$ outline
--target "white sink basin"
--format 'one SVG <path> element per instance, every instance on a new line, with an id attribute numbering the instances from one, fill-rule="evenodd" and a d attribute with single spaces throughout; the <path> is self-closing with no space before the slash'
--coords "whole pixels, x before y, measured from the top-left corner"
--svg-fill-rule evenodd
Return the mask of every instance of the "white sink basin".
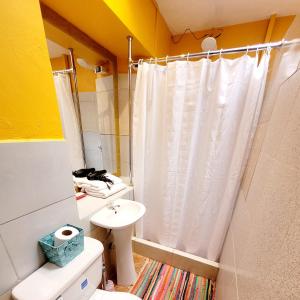
<path id="1" fill-rule="evenodd" d="M 113 202 L 113 205 L 109 205 L 103 208 L 98 212 L 92 216 L 91 221 L 94 224 L 101 227 L 109 229 L 121 229 L 125 227 L 129 226 L 133 224 L 137 221 L 144 215 L 145 211 L 145 206 L 141 203 L 129 200 L 123 199 L 118 199 Z"/>
<path id="2" fill-rule="evenodd" d="M 124 199 L 118 199 L 103 208 L 94 215 L 92 217 L 90 221 L 94 224 L 103 228 L 112 229 L 116 251 L 117 277 L 117 281 L 119 285 L 129 286 L 135 282 L 137 275 L 135 270 L 132 252 L 132 244 L 131 240 L 133 228 L 133 224 L 139 220 L 144 214 L 146 210 L 144 205 L 138 202 Z"/>

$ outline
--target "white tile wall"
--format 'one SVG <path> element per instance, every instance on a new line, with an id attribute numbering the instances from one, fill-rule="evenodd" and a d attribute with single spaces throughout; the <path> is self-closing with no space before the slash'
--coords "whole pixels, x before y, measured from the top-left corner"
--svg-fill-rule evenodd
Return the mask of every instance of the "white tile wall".
<path id="1" fill-rule="evenodd" d="M 120 146 L 121 164 L 121 175 L 127 177 L 129 176 L 129 136 L 127 135 L 123 135 L 125 136 L 120 136 Z"/>
<path id="2" fill-rule="evenodd" d="M 88 131 L 98 133 L 99 131 L 98 125 L 97 104 L 97 100 L 96 93 L 94 92 L 81 92 L 79 93 L 80 105 L 81 115 L 82 125 L 83 131 Z"/>
<path id="3" fill-rule="evenodd" d="M 72 197 L 41 209 L 0 226 L 0 233 L 8 251 L 12 262 L 16 270 L 18 278 L 22 278 L 26 277 L 45 262 L 44 256 L 37 242 L 41 237 L 45 235 L 67 223 L 75 225 L 79 223 L 76 200 Z"/>
<path id="4" fill-rule="evenodd" d="M 98 112 L 97 110 L 99 134 L 115 134 L 115 126 L 114 105 L 114 92 L 115 91 L 111 90 L 109 91 L 105 91 L 97 92 L 97 106 Z"/>
<path id="5" fill-rule="evenodd" d="M 1 239 L 0 240 L 0 295 L 4 293 L 12 286 L 17 282 L 17 277 L 14 270 L 13 266 L 10 260 L 6 249 Z"/>
<path id="6" fill-rule="evenodd" d="M 86 162 L 87 168 L 95 168 L 96 170 L 100 170 L 104 169 L 104 163 L 102 157 L 102 152 L 99 150 L 86 150 L 85 155 L 86 153 Z"/>
<path id="7" fill-rule="evenodd" d="M 254 147 L 251 152 L 257 151 L 255 160 L 249 160 L 247 164 L 253 164 L 252 173 L 246 173 L 247 185 L 242 185 L 229 230 L 223 249 L 220 262 L 220 270 L 217 281 L 216 300 L 249 299 L 300 299 L 300 274 L 299 270 L 300 260 L 300 208 L 299 204 L 300 194 L 299 184 L 300 180 L 300 100 L 299 71 L 294 73 L 300 60 L 300 46 L 297 51 L 284 54 L 281 59 L 286 59 L 290 56 L 289 63 L 284 64 L 280 70 L 279 80 L 274 86 L 270 83 L 271 91 L 267 91 L 267 96 L 264 101 L 271 101 L 262 108 L 268 112 L 262 112 L 260 122 L 263 122 L 265 134 L 258 138 L 262 144 L 260 148 Z M 227 272 L 226 264 L 232 269 L 236 280 L 232 280 L 232 274 Z M 258 131 L 257 136 L 262 135 Z"/>
<path id="8" fill-rule="evenodd" d="M 71 170 L 66 143 L 62 141 L 52 142 L 34 142 L 0 143 L 0 180 L 1 184 L 0 195 L 1 202 L 6 204 L 1 206 L 0 213 L 0 225 L 15 218 L 74 195 L 73 183 L 72 182 Z"/>
<path id="9" fill-rule="evenodd" d="M 128 85 L 127 74 L 120 74 L 119 77 L 119 115 L 120 131 L 120 135 L 129 135 L 129 115 L 128 94 Z M 136 80 L 136 74 L 132 74 L 132 97 L 134 97 L 135 88 Z"/>
<path id="10" fill-rule="evenodd" d="M 87 150 L 95 150 L 99 149 L 100 146 L 101 148 L 101 137 L 99 133 L 92 132 L 88 131 L 84 131 L 83 134 L 84 142 L 86 151 Z"/>
<path id="11" fill-rule="evenodd" d="M 103 153 L 103 163 L 104 169 L 105 169 L 110 172 L 114 172 L 116 169 L 116 151 L 115 136 L 113 135 L 103 135 L 102 133 L 101 138 Z"/>
<path id="12" fill-rule="evenodd" d="M 0 143 L 0 167 L 1 171 L 0 178 L 1 187 L 0 194 L 0 299 L 8 299 L 9 291 L 15 284 L 40 266 L 45 261 L 37 243 L 39 238 L 66 223 L 79 224 L 79 221 L 76 202 L 73 196 L 74 194 L 71 172 L 67 148 L 64 141 L 44 141 L 38 142 Z"/>
<path id="13" fill-rule="evenodd" d="M 127 135 L 125 136 L 120 136 L 120 147 L 121 157 L 121 161 L 125 163 L 125 162 L 129 162 L 129 136 Z"/>
<path id="14" fill-rule="evenodd" d="M 113 76 L 111 75 L 109 76 L 101 77 L 96 79 L 96 91 L 99 92 L 104 91 L 113 90 Z"/>
<path id="15" fill-rule="evenodd" d="M 121 175 L 127 177 L 129 176 L 129 117 L 128 94 L 128 81 L 127 74 L 119 74 L 119 107 L 120 129 L 120 144 L 121 166 Z M 135 88 L 136 82 L 136 74 L 132 74 L 132 96 L 134 97 Z"/>

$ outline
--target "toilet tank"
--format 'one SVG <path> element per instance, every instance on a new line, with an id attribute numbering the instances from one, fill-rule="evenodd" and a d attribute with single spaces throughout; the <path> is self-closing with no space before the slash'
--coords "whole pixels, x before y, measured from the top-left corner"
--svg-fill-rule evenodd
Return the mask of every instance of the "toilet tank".
<path id="1" fill-rule="evenodd" d="M 84 239 L 84 251 L 67 265 L 61 268 L 51 263 L 47 263 L 16 286 L 12 291 L 13 299 L 20 300 L 80 300 L 88 300 L 101 282 L 102 272 L 102 254 L 104 249 L 102 244 L 100 241 L 86 237 Z"/>

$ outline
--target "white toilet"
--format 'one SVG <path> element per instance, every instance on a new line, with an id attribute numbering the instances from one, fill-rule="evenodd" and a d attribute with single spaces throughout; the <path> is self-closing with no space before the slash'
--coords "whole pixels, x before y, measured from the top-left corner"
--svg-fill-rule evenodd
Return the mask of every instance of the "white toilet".
<path id="1" fill-rule="evenodd" d="M 140 298 L 129 293 L 115 292 L 110 292 L 97 289 L 102 277 L 102 254 L 104 250 L 103 245 L 97 240 L 86 237 L 84 239 L 84 251 L 78 256 L 63 268 L 57 266 L 51 263 L 47 263 L 28 277 L 14 288 L 12 292 L 13 299 L 20 300 L 113 300 L 139 300 Z"/>

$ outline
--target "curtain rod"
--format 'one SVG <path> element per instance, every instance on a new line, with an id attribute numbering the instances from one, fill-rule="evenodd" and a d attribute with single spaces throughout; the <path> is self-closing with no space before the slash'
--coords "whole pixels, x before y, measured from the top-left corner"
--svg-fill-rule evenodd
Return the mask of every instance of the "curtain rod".
<path id="1" fill-rule="evenodd" d="M 80 140 L 82 148 L 82 153 L 83 157 L 84 167 L 86 167 L 86 155 L 84 146 L 83 131 L 81 116 L 79 98 L 78 87 L 77 74 L 74 56 L 73 48 L 68 48 L 69 55 L 70 61 L 70 67 L 71 68 L 54 71 L 52 71 L 53 76 L 54 75 L 63 74 L 72 74 L 74 91 L 71 84 L 73 102 L 76 114 L 79 127 L 80 135 Z"/>
<path id="2" fill-rule="evenodd" d="M 300 44 L 300 38 L 295 40 L 291 41 L 282 40 L 282 41 L 267 43 L 257 44 L 249 46 L 240 47 L 223 49 L 218 50 L 206 51 L 202 52 L 190 53 L 179 55 L 156 58 L 141 59 L 136 61 L 131 60 L 130 66 L 136 65 L 140 62 L 151 62 L 155 63 L 160 62 L 168 62 L 183 59 L 206 57 L 218 55 L 238 53 L 245 52 L 253 52 L 266 50 L 268 49 L 279 48 L 292 45 L 293 44 Z"/>
<path id="3" fill-rule="evenodd" d="M 73 73 L 74 72 L 73 68 L 69 68 L 69 69 L 58 70 L 52 71 L 53 76 L 54 75 L 62 74 L 66 74 Z"/>

